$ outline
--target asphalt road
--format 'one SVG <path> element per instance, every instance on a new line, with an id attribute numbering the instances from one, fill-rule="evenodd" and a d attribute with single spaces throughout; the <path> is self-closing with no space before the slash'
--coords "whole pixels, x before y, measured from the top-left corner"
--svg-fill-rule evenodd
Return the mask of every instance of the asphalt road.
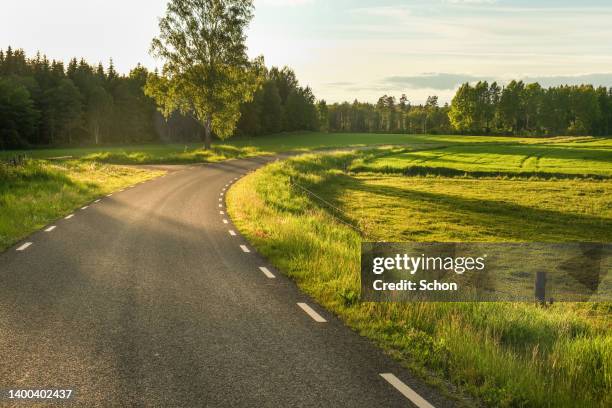
<path id="1" fill-rule="evenodd" d="M 452 405 L 422 384 L 365 339 L 358 336 L 305 295 L 260 257 L 240 235 L 231 236 L 232 225 L 223 223 L 224 203 L 220 195 L 227 184 L 271 158 L 259 158 L 199 166 L 173 166 L 167 176 L 118 192 L 74 213 L 73 218 L 58 220 L 51 232 L 40 231 L 0 255 L 0 388 L 69 388 L 76 391 L 70 405 L 92 407 L 412 407 L 406 394 L 419 401 L 403 384 L 438 408 Z M 317 322 L 297 304 L 305 303 L 328 322 Z M 34 404 L 0 399 L 0 406 L 28 406 Z M 259 268 L 266 267 L 277 279 L 269 279 Z M 395 375 L 397 388 L 392 385 L 393 377 L 382 378 L 384 373 Z"/>

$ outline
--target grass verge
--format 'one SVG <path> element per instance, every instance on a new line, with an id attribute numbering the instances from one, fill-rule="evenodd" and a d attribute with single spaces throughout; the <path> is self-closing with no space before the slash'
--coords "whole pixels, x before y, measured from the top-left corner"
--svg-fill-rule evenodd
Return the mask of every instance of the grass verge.
<path id="1" fill-rule="evenodd" d="M 4 250 L 23 238 L 54 220 L 67 214 L 99 197 L 135 183 L 159 176 L 164 172 L 135 169 L 90 162 L 71 161 L 63 162 L 50 162 L 38 160 L 29 160 L 21 166 L 9 166 L 0 163 L 0 251 Z"/>
<path id="2" fill-rule="evenodd" d="M 610 182 L 606 180 L 570 180 L 480 179 L 476 185 L 472 179 L 433 177 L 407 177 L 351 173 L 349 169 L 372 152 L 353 152 L 330 155 L 309 155 L 270 165 L 241 180 L 228 193 L 228 211 L 239 229 L 264 256 L 298 283 L 300 288 L 342 319 L 350 327 L 373 341 L 412 370 L 443 387 L 449 382 L 491 406 L 510 407 L 606 407 L 612 405 L 612 341 L 610 304 L 558 304 L 546 309 L 529 304 L 489 303 L 450 304 L 446 303 L 360 303 L 359 298 L 359 253 L 362 236 L 345 222 L 388 241 L 431 240 L 524 241 L 541 239 L 546 241 L 585 240 L 611 240 Z M 314 191 L 337 210 L 317 202 L 290 185 L 296 182 Z M 560 216 L 562 221 L 552 232 L 546 228 L 557 224 Z"/>
<path id="3" fill-rule="evenodd" d="M 231 159 L 251 157 L 270 154 L 270 153 L 260 148 L 252 146 L 216 145 L 209 151 L 203 149 L 201 144 L 150 144 L 148 145 L 114 146 L 107 146 L 76 148 L 57 148 L 14 151 L 0 151 L 0 158 L 8 159 L 20 155 L 36 159 L 67 159 L 114 164 L 180 164 L 217 162 Z"/>

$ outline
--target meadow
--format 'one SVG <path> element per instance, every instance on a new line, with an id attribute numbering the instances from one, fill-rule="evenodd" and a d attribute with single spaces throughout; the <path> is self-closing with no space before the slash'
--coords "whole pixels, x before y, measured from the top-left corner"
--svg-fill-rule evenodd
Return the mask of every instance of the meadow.
<path id="1" fill-rule="evenodd" d="M 342 133 L 297 132 L 255 137 L 239 137 L 217 142 L 211 151 L 204 151 L 202 143 L 172 144 L 155 144 L 81 147 L 37 149 L 14 151 L 0 151 L 0 159 L 7 159 L 21 154 L 33 159 L 44 159 L 69 157 L 75 159 L 116 164 L 176 164 L 214 162 L 235 158 L 241 158 L 287 151 L 307 151 L 321 149 L 383 145 L 425 145 L 449 143 L 457 144 L 472 143 L 499 143 L 525 140 L 520 138 L 502 137 L 455 136 L 434 136 L 395 134 L 364 134 Z"/>
<path id="2" fill-rule="evenodd" d="M 310 154 L 267 166 L 242 180 L 228 193 L 228 210 L 233 220 L 258 250 L 323 306 L 335 313 L 352 328 L 381 346 L 385 351 L 450 395 L 462 394 L 490 406 L 515 407 L 606 407 L 612 405 L 612 303 L 555 304 L 546 307 L 523 303 L 360 303 L 360 245 L 363 240 L 405 241 L 562 242 L 581 241 L 612 242 L 612 140 L 589 138 L 519 139 L 480 138 L 476 141 L 437 136 L 416 138 L 412 145 L 327 154 Z"/>
<path id="3" fill-rule="evenodd" d="M 583 142 L 565 143 L 552 139 L 544 143 L 494 143 L 481 143 L 441 144 L 420 150 L 408 149 L 397 149 L 382 157 L 363 162 L 354 166 L 353 171 L 370 171 L 380 173 L 396 173 L 410 175 L 424 174 L 490 176 L 529 176 L 562 178 L 612 176 L 612 162 L 610 146 L 596 140 L 583 139 Z"/>

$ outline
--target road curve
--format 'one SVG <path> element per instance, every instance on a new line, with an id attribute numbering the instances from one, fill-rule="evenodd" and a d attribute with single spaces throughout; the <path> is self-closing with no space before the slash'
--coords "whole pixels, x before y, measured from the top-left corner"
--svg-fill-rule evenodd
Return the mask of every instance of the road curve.
<path id="1" fill-rule="evenodd" d="M 57 220 L 52 231 L 39 231 L 0 255 L 0 388 L 74 388 L 73 406 L 129 407 L 405 407 L 413 404 L 381 374 L 390 373 L 437 408 L 453 405 L 422 384 L 365 339 L 358 336 L 296 288 L 295 284 L 273 269 L 242 237 L 230 235 L 231 223 L 223 223 L 224 201 L 219 201 L 224 186 L 274 158 L 232 160 L 211 165 L 171 167 L 167 176 L 118 192 L 74 213 L 73 218 Z M 317 322 L 298 303 L 304 304 L 328 322 Z M 2 399 L 0 406 L 28 406 Z M 271 280 L 259 267 L 264 267 L 277 278 Z"/>

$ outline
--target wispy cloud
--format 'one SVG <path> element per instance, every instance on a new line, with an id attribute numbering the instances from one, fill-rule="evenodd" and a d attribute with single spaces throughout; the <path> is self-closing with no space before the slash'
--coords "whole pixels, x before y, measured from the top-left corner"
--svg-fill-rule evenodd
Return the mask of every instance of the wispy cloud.
<path id="1" fill-rule="evenodd" d="M 419 75 L 401 76 L 394 76 L 385 78 L 380 82 L 388 87 L 391 86 L 399 90 L 407 89 L 419 89 L 426 88 L 436 90 L 455 90 L 462 84 L 467 82 L 472 83 L 478 81 L 486 81 L 491 82 L 496 81 L 501 84 L 505 84 L 514 79 L 523 81 L 527 83 L 533 82 L 537 82 L 546 87 L 565 85 L 572 85 L 591 84 L 595 86 L 612 86 L 612 73 L 595 73 L 572 75 L 542 76 L 493 77 L 489 76 L 481 76 L 469 74 L 443 73 L 424 73 Z"/>
<path id="2" fill-rule="evenodd" d="M 404 76 L 394 76 L 385 78 L 382 82 L 389 85 L 400 88 L 427 88 L 441 90 L 455 89 L 459 85 L 466 82 L 470 82 L 482 79 L 468 74 L 436 73 L 425 73 L 420 75 Z"/>
<path id="3" fill-rule="evenodd" d="M 591 84 L 595 86 L 599 86 L 612 87 L 612 73 L 593 73 L 589 74 L 574 75 L 558 76 L 542 76 L 526 77 L 522 79 L 526 82 L 537 82 L 546 87 L 564 85 L 572 85 Z"/>

